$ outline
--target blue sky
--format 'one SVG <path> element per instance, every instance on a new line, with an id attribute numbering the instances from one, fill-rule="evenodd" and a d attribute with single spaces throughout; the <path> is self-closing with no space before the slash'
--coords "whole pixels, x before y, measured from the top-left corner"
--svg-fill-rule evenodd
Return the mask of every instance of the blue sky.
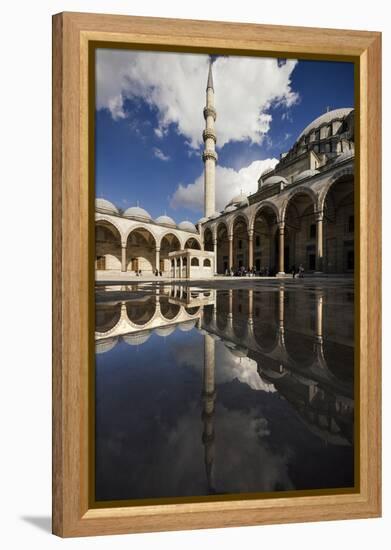
<path id="1" fill-rule="evenodd" d="M 202 111 L 205 104 L 205 91 L 209 59 L 206 55 L 123 51 L 119 50 L 99 50 L 97 56 L 96 109 L 96 196 L 105 198 L 124 209 L 137 203 L 149 211 L 154 218 L 165 212 L 178 222 L 186 218 L 194 222 L 202 216 L 202 177 L 203 171 L 201 134 L 204 123 Z M 217 209 L 223 208 L 230 198 L 242 189 L 247 193 L 256 191 L 258 177 L 264 168 L 273 166 L 281 153 L 287 151 L 305 126 L 328 109 L 354 106 L 354 67 L 350 63 L 318 61 L 279 61 L 275 59 L 226 57 L 216 59 L 213 66 L 215 89 L 217 148 L 219 156 L 217 174 Z"/>

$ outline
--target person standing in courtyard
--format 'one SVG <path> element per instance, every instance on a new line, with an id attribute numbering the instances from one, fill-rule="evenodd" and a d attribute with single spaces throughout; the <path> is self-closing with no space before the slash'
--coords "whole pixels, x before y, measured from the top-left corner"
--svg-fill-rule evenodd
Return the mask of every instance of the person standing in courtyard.
<path id="1" fill-rule="evenodd" d="M 299 278 L 304 278 L 304 268 L 303 264 L 300 264 L 299 267 L 298 272 L 299 270 Z"/>

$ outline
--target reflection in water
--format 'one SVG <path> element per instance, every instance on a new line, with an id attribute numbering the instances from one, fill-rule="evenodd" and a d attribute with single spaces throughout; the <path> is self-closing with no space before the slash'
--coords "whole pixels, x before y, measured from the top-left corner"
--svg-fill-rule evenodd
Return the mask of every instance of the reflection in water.
<path id="1" fill-rule="evenodd" d="M 314 286 L 307 282 L 300 285 L 287 282 L 237 289 L 197 288 L 147 283 L 129 287 L 99 288 L 96 297 L 96 500 L 139 499 L 291 490 L 352 487 L 354 483 L 353 420 L 353 285 L 343 281 Z"/>

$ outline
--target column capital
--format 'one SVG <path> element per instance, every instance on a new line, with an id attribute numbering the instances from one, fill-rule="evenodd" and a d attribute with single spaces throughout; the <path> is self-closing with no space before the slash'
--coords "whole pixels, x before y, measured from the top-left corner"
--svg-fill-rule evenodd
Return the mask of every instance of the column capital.
<path id="1" fill-rule="evenodd" d="M 249 239 L 251 239 L 252 241 L 254 234 L 254 229 L 250 228 L 249 230 L 248 228 L 248 233 Z"/>
<path id="2" fill-rule="evenodd" d="M 278 224 L 278 226 L 280 233 L 283 232 L 284 232 L 285 226 L 285 221 L 279 221 Z"/>
<path id="3" fill-rule="evenodd" d="M 160 246 L 156 246 L 155 249 L 156 252 L 160 252 Z"/>
<path id="4" fill-rule="evenodd" d="M 121 248 L 126 248 L 127 244 L 127 242 L 121 241 Z"/>
<path id="5" fill-rule="evenodd" d="M 229 234 L 228 237 L 228 241 L 233 241 L 233 234 Z"/>
<path id="6" fill-rule="evenodd" d="M 324 217 L 324 211 L 322 210 L 315 212 L 315 218 L 317 222 L 319 222 L 323 221 Z"/>
<path id="7" fill-rule="evenodd" d="M 217 238 L 214 238 L 213 241 L 213 245 L 217 245 L 218 241 Z"/>

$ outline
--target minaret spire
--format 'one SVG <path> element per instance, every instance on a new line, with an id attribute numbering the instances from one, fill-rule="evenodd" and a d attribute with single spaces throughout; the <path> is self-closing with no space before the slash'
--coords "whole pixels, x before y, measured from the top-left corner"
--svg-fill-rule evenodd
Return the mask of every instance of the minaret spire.
<path id="1" fill-rule="evenodd" d="M 209 218 L 215 211 L 215 166 L 218 158 L 215 150 L 216 136 L 214 124 L 216 119 L 216 111 L 214 107 L 214 90 L 212 68 L 212 60 L 210 60 L 207 84 L 206 93 L 206 105 L 203 112 L 206 123 L 205 129 L 203 132 L 203 138 L 205 145 L 203 154 L 204 168 L 204 216 Z"/>
<path id="2" fill-rule="evenodd" d="M 210 60 L 208 77 L 207 86 L 206 90 L 207 89 L 210 88 L 213 90 L 214 90 L 213 80 L 212 67 L 212 60 Z"/>

